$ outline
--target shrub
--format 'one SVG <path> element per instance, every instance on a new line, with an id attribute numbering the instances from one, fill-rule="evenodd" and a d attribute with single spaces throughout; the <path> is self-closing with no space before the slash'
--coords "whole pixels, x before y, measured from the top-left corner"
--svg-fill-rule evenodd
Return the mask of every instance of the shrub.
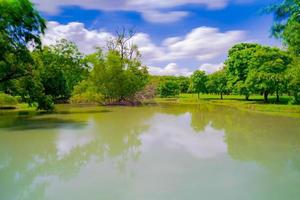
<path id="1" fill-rule="evenodd" d="M 17 98 L 14 97 L 7 94 L 1 93 L 0 94 L 0 108 L 3 107 L 1 108 L 8 107 L 13 107 L 17 105 L 18 103 L 18 102 Z"/>
<path id="2" fill-rule="evenodd" d="M 78 85 L 74 87 L 74 90 L 71 97 L 70 102 L 74 104 L 94 104 L 103 103 L 104 100 L 102 95 L 96 91 L 96 90 L 89 81 L 83 80 L 85 81 L 81 81 Z"/>
<path id="3" fill-rule="evenodd" d="M 180 87 L 178 83 L 179 82 L 171 81 L 167 81 L 163 83 L 159 86 L 158 91 L 159 91 L 159 95 L 162 97 L 172 97 L 176 96 L 180 94 Z"/>

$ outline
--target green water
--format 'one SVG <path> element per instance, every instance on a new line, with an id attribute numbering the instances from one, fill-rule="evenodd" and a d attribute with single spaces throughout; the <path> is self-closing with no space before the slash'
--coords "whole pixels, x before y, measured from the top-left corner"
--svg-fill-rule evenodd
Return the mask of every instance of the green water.
<path id="1" fill-rule="evenodd" d="M 300 119 L 271 116 L 239 111 L 225 107 L 200 105 L 202 106 L 168 106 L 96 108 L 61 106 L 56 114 L 42 114 L 0 112 L 0 200 L 6 200 L 124 200 L 185 200 L 189 199 L 220 200 L 300 200 Z"/>

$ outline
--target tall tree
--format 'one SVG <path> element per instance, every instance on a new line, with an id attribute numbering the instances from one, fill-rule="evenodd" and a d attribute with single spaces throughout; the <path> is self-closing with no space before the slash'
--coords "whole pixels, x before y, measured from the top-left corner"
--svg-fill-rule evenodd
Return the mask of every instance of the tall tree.
<path id="1" fill-rule="evenodd" d="M 223 94 L 228 90 L 227 87 L 227 79 L 225 70 L 221 70 L 216 72 L 208 76 L 207 87 L 208 91 L 211 93 L 220 94 L 220 98 L 223 99 Z"/>
<path id="2" fill-rule="evenodd" d="M 257 44 L 247 43 L 242 43 L 234 46 L 229 50 L 228 57 L 226 61 L 225 62 L 225 68 L 228 79 L 228 86 L 232 91 L 241 95 L 245 95 L 246 100 L 248 100 L 251 93 L 251 89 L 248 84 L 247 86 L 246 80 L 248 75 L 250 63 L 249 63 L 255 52 L 261 48 L 261 46 Z"/>
<path id="3" fill-rule="evenodd" d="M 23 76 L 30 75 L 33 69 L 33 64 L 28 47 L 39 47 L 41 44 L 40 36 L 44 33 L 45 27 L 46 29 L 45 21 L 34 7 L 32 3 L 28 0 L 1 0 L 0 3 L 0 83 L 6 82 L 15 79 L 19 78 Z"/>
<path id="4" fill-rule="evenodd" d="M 76 45 L 73 43 L 63 39 L 59 41 L 55 44 L 48 47 L 45 47 L 41 50 L 33 52 L 33 56 L 39 72 L 39 75 L 45 90 L 44 90 L 46 95 L 51 95 L 55 101 L 56 100 L 66 101 L 69 99 L 74 88 L 80 81 L 87 78 L 88 74 L 89 66 L 84 57 L 79 51 Z"/>
<path id="5" fill-rule="evenodd" d="M 264 101 L 267 102 L 269 94 L 276 93 L 278 103 L 279 99 L 279 94 L 283 92 L 287 82 L 286 79 L 286 75 L 288 67 L 292 61 L 290 56 L 285 52 L 277 48 L 271 47 L 267 47 L 263 46 L 255 51 L 249 61 L 249 70 L 246 82 L 250 87 L 253 92 L 260 93 L 264 94 Z"/>
<path id="6" fill-rule="evenodd" d="M 103 54 L 101 50 L 94 54 L 89 56 L 89 60 L 93 65 L 93 69 L 90 77 L 92 82 L 98 90 L 99 93 L 103 95 L 105 100 L 111 103 L 116 103 L 125 101 L 132 102 L 134 99 L 136 93 L 140 91 L 144 88 L 148 81 L 148 72 L 146 68 L 141 65 L 140 61 L 133 59 L 131 60 L 122 58 L 122 56 L 119 52 L 110 50 L 107 54 Z"/>
<path id="7" fill-rule="evenodd" d="M 192 74 L 192 75 L 190 79 L 191 83 L 190 86 L 190 90 L 197 93 L 198 95 L 198 100 L 199 98 L 199 94 L 202 93 L 206 92 L 206 88 L 207 76 L 204 71 L 198 70 Z"/>
<path id="8" fill-rule="evenodd" d="M 276 37 L 277 38 L 282 39 L 284 43 L 288 46 L 290 50 L 299 55 L 300 53 L 300 0 L 283 0 L 282 2 L 268 7 L 266 10 L 269 13 L 273 13 L 274 15 L 274 23 L 272 27 L 272 35 Z"/>

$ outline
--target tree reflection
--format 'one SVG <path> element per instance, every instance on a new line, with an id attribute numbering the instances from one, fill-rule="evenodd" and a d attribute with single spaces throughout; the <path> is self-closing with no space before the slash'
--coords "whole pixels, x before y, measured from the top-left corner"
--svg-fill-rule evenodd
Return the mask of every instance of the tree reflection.
<path id="1" fill-rule="evenodd" d="M 213 128 L 220 130 L 225 130 L 225 141 L 228 147 L 228 153 L 233 159 L 245 161 L 255 161 L 268 168 L 276 171 L 283 170 L 287 167 L 292 167 L 300 171 L 300 120 L 292 118 L 273 116 L 242 111 L 227 107 L 206 105 L 200 106 L 192 106 L 188 109 L 192 116 L 191 125 L 195 131 L 202 132 L 209 122 Z"/>
<path id="2" fill-rule="evenodd" d="M 68 115 L 58 114 L 47 116 L 29 117 L 23 119 L 17 115 L 9 116 L 7 123 L 2 123 L 3 130 L 0 129 L 0 188 L 1 198 L 6 199 L 40 199 L 44 196 L 44 191 L 50 180 L 56 177 L 60 179 L 68 179 L 76 175 L 80 169 L 84 166 L 92 159 L 96 159 L 98 163 L 108 158 L 114 160 L 116 169 L 121 173 L 125 171 L 126 162 L 138 159 L 140 142 L 139 135 L 149 127 L 144 123 L 154 112 L 150 109 L 145 109 L 133 108 L 131 109 L 123 108 L 119 110 L 115 109 L 111 112 L 95 114 L 83 113 Z M 64 154 L 58 154 L 58 143 L 71 148 Z M 87 141 L 86 137 L 93 137 Z M 85 143 L 79 140 L 86 140 Z M 35 124 L 40 124 L 40 126 L 35 126 Z M 70 144 L 73 140 L 74 144 Z"/>

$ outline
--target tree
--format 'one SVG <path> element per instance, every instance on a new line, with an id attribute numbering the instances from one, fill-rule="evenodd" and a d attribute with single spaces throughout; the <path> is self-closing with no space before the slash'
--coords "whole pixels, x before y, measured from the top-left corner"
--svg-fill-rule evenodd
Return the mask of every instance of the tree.
<path id="1" fill-rule="evenodd" d="M 300 75 L 299 65 L 300 47 L 300 0 L 283 0 L 282 2 L 268 7 L 266 10 L 269 13 L 274 13 L 274 23 L 272 27 L 272 34 L 273 36 L 282 40 L 284 45 L 286 45 L 293 56 L 293 61 L 289 70 L 289 85 L 288 83 L 290 93 L 293 94 L 295 103 L 300 103 L 299 93 L 299 89 L 300 83 L 299 85 Z"/>
<path id="2" fill-rule="evenodd" d="M 274 23 L 272 27 L 272 35 L 277 38 L 282 39 L 284 44 L 288 46 L 291 51 L 298 55 L 300 54 L 300 1 L 298 0 L 283 0 L 282 2 L 268 7 L 265 11 L 268 13 L 273 13 L 274 15 Z"/>
<path id="3" fill-rule="evenodd" d="M 29 0 L 1 0 L 0 3 L 0 84 L 12 80 L 17 79 L 23 76 L 30 76 L 33 69 L 33 60 L 31 59 L 30 52 L 28 49 L 29 46 L 34 47 L 39 47 L 41 44 L 40 36 L 44 33 L 45 27 L 46 29 L 45 21 L 40 15 Z"/>
<path id="4" fill-rule="evenodd" d="M 176 81 L 178 82 L 180 88 L 180 92 L 183 93 L 188 93 L 190 82 L 189 78 L 188 77 L 180 76 L 181 77 L 176 77 Z"/>
<path id="5" fill-rule="evenodd" d="M 35 60 L 41 81 L 42 85 L 43 85 L 45 94 L 52 96 L 55 101 L 67 101 L 71 97 L 71 93 L 76 85 L 81 81 L 87 78 L 89 68 L 87 63 L 84 59 L 83 55 L 79 52 L 77 46 L 73 43 L 66 40 L 61 40 L 54 45 L 48 46 L 50 47 L 45 47 L 41 50 L 33 52 L 33 56 Z"/>
<path id="6" fill-rule="evenodd" d="M 199 95 L 202 91 L 202 93 L 206 92 L 206 85 L 207 77 L 204 71 L 198 70 L 192 74 L 192 75 L 190 79 L 191 81 L 190 86 L 190 90 L 197 93 L 198 94 L 198 98 L 199 100 Z"/>
<path id="7" fill-rule="evenodd" d="M 257 44 L 247 43 L 241 43 L 232 47 L 229 51 L 227 60 L 225 61 L 225 65 L 226 75 L 228 78 L 228 86 L 232 91 L 241 95 L 245 95 L 246 100 L 248 100 L 251 93 L 251 88 L 247 84 L 246 80 L 248 75 L 250 63 L 249 63 L 255 52 L 261 48 L 261 46 Z"/>
<path id="8" fill-rule="evenodd" d="M 294 98 L 292 103 L 294 103 L 299 104 L 300 102 L 300 58 L 294 58 L 290 68 L 288 72 L 288 81 L 289 79 L 288 87 L 288 91 L 293 95 L 293 99 Z"/>
<path id="9" fill-rule="evenodd" d="M 180 94 L 180 84 L 179 86 L 178 82 L 171 80 L 167 80 L 169 81 L 166 81 L 160 84 L 159 89 L 158 87 L 159 95 L 162 97 L 172 97 L 176 96 Z"/>
<path id="10" fill-rule="evenodd" d="M 223 95 L 227 90 L 227 81 L 226 74 L 225 70 L 220 70 L 208 76 L 207 86 L 206 86 L 209 92 L 219 94 L 221 95 L 221 99 L 223 99 Z"/>
<path id="11" fill-rule="evenodd" d="M 92 82 L 98 90 L 98 92 L 102 94 L 105 100 L 111 102 L 109 103 L 126 101 L 131 102 L 133 101 L 136 93 L 140 91 L 144 88 L 148 81 L 148 72 L 146 68 L 142 66 L 139 60 L 135 59 L 130 59 L 132 60 L 122 58 L 119 52 L 111 50 L 104 56 L 103 52 L 99 49 L 97 53 L 90 55 L 88 59 L 93 65 L 93 69 L 90 77 Z"/>
<path id="12" fill-rule="evenodd" d="M 288 67 L 292 61 L 290 57 L 287 53 L 277 48 L 269 47 L 264 46 L 255 51 L 249 61 L 249 70 L 248 75 L 246 80 L 246 84 L 249 85 L 253 92 L 262 93 L 264 97 L 264 101 L 267 102 L 269 94 L 276 93 L 277 98 L 277 102 L 279 102 L 279 93 L 284 92 L 285 85 L 287 81 L 286 80 L 286 74 Z"/>
<path id="13" fill-rule="evenodd" d="M 134 59 L 139 59 L 141 56 L 140 52 L 138 50 L 138 46 L 133 43 L 132 42 L 132 38 L 134 37 L 135 33 L 136 32 L 132 29 L 128 29 L 128 30 L 124 27 L 122 27 L 122 29 L 117 30 L 115 36 L 111 39 L 107 41 L 107 49 L 110 51 L 115 51 L 119 52 L 120 55 L 122 60 L 125 59 L 131 60 Z"/>

